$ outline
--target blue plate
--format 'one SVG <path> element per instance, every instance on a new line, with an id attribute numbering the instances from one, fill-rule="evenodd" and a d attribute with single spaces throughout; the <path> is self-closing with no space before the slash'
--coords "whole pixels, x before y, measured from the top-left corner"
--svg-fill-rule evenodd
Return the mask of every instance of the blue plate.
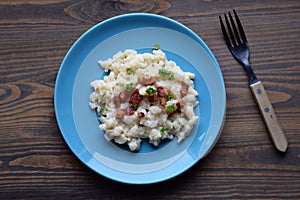
<path id="1" fill-rule="evenodd" d="M 80 37 L 69 50 L 60 67 L 56 81 L 54 99 L 55 112 L 58 124 L 65 141 L 77 157 L 90 168 L 100 174 L 111 179 L 121 182 L 135 184 L 146 184 L 164 181 L 182 173 L 195 164 L 211 150 L 216 142 L 221 132 L 225 117 L 226 99 L 224 80 L 219 66 L 213 54 L 201 38 L 188 28 L 176 21 L 159 15 L 136 13 L 117 16 L 104 21 L 94 26 Z M 190 135 L 187 139 L 178 144 L 176 139 L 155 148 L 143 141 L 141 151 L 136 153 L 130 151 L 105 140 L 103 132 L 98 128 L 99 124 L 95 112 L 89 108 L 89 96 L 92 91 L 89 83 L 103 76 L 104 71 L 98 66 L 98 60 L 104 60 L 109 58 L 119 51 L 127 49 L 134 49 L 140 52 L 150 52 L 154 44 L 159 44 L 162 50 L 166 53 L 168 60 L 173 60 L 185 71 L 195 73 L 195 88 L 199 94 L 198 98 L 199 104 L 195 110 L 199 118 Z"/>

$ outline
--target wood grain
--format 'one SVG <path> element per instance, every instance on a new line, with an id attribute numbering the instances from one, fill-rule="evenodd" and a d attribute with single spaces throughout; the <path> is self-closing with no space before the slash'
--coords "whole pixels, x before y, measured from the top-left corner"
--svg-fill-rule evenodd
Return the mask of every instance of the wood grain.
<path id="1" fill-rule="evenodd" d="M 300 44 L 300 2 L 296 0 L 279 1 L 275 0 L 236 1 L 230 0 L 221 1 L 213 0 L 132 0 L 86 0 L 82 1 L 56 0 L 45 1 L 37 0 L 26 0 L 8 1 L 0 1 L 0 177 L 0 199 L 300 199 Z M 140 186 L 122 184 L 107 179 L 93 172 L 80 162 L 70 150 L 61 135 L 56 122 L 53 103 L 53 95 L 56 77 L 60 64 L 68 50 L 78 37 L 94 25 L 110 17 L 130 12 L 146 12 L 159 14 L 175 19 L 195 31 L 207 44 L 216 56 L 224 76 L 227 96 L 227 108 L 225 125 L 218 142 L 211 153 L 185 173 L 171 180 L 157 184 Z M 263 82 L 281 124 L 289 139 L 289 149 L 284 155 L 275 150 L 248 86 L 247 78 L 243 69 L 233 58 L 225 46 L 219 25 L 218 16 L 233 9 L 237 10 L 245 29 L 250 46 L 251 63 L 256 74 Z"/>

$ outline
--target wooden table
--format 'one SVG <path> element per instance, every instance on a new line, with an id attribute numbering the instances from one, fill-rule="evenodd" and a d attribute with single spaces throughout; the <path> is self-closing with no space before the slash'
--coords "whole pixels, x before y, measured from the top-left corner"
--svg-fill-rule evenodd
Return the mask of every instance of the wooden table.
<path id="1" fill-rule="evenodd" d="M 270 0 L 240 1 L 226 0 L 222 1 L 204 0 L 133 0 L 101 0 L 71 1 L 47 0 L 19 0 L 15 1 L 3 0 L 0 3 L 0 167 L 0 199 L 183 199 L 251 199 L 300 199 L 300 2 L 296 0 Z M 71 151 L 62 137 L 56 121 L 53 103 L 54 89 L 57 72 L 66 53 L 79 36 L 94 25 L 106 19 L 117 15 L 132 12 L 146 12 L 159 14 L 177 20 L 192 29 L 207 43 L 217 58 L 224 76 L 227 95 L 227 104 L 226 121 L 221 136 L 212 152 L 189 170 L 177 177 L 165 182 L 149 185 L 128 185 L 112 181 L 97 174 L 81 163 Z M 237 10 L 246 30 L 251 50 L 251 61 L 256 74 L 264 83 L 280 122 L 287 135 L 289 143 L 288 150 L 284 155 L 275 150 L 249 88 L 243 68 L 234 60 L 226 47 L 220 31 L 218 16 L 234 8 Z"/>

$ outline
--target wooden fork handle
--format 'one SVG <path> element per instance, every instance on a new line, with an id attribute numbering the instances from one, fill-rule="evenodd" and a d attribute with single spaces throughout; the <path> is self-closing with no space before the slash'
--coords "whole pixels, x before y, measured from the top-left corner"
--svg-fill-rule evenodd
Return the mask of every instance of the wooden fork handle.
<path id="1" fill-rule="evenodd" d="M 255 98 L 261 113 L 263 117 L 270 134 L 270 135 L 275 146 L 279 151 L 284 152 L 287 150 L 288 144 L 287 138 L 280 125 L 278 120 L 271 103 L 266 92 L 262 83 L 262 82 L 259 81 L 255 83 L 250 85 L 253 94 Z"/>

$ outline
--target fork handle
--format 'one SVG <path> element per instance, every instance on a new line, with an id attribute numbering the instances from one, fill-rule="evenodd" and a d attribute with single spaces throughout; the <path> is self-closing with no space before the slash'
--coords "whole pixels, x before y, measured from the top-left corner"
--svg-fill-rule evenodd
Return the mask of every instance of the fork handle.
<path id="1" fill-rule="evenodd" d="M 280 125 L 278 120 L 271 103 L 263 85 L 261 81 L 259 81 L 255 83 L 250 85 L 253 94 L 255 98 L 261 113 L 263 117 L 268 129 L 273 142 L 275 146 L 279 151 L 284 152 L 287 150 L 288 144 L 287 138 Z"/>

